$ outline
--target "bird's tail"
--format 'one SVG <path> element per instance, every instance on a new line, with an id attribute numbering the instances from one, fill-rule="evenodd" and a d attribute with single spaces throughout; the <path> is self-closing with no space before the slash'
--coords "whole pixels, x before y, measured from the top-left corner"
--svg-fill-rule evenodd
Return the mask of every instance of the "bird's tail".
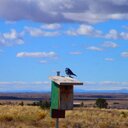
<path id="1" fill-rule="evenodd" d="M 74 73 L 73 75 L 77 77 L 76 73 L 75 75 Z"/>

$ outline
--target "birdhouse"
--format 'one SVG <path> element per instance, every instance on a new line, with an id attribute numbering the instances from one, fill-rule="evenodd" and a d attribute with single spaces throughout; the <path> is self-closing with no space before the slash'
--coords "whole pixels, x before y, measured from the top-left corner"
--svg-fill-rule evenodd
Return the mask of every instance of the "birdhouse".
<path id="1" fill-rule="evenodd" d="M 58 112 L 61 118 L 61 115 L 64 115 L 65 111 L 66 110 L 72 110 L 73 108 L 73 86 L 76 85 L 83 85 L 83 83 L 79 81 L 72 78 L 59 76 L 54 76 L 49 78 L 52 80 L 52 86 L 51 101 L 51 107 L 52 113 L 56 112 L 55 111 L 55 110 L 59 110 Z M 51 114 L 51 115 L 55 115 L 53 114 Z M 64 114 L 61 114 L 62 113 Z"/>

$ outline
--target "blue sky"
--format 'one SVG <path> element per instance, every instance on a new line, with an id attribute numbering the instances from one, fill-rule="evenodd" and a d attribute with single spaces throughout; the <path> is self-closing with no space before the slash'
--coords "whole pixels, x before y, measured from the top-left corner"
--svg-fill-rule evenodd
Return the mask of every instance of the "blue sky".
<path id="1" fill-rule="evenodd" d="M 56 71 L 61 71 L 61 75 L 65 75 L 65 68 L 68 67 L 72 69 L 74 73 L 78 75 L 77 79 L 84 82 L 84 86 L 77 87 L 76 90 L 112 90 L 120 90 L 124 89 L 128 90 L 128 42 L 128 4 L 127 0 L 118 0 L 118 2 L 114 0 L 97 0 L 96 2 L 93 0 L 78 0 L 67 0 L 48 0 L 50 1 L 42 0 L 23 0 L 19 1 L 15 0 L 1 0 L 0 3 L 0 73 L 0 92 L 35 91 L 50 91 L 50 81 L 47 77 L 56 75 Z"/>

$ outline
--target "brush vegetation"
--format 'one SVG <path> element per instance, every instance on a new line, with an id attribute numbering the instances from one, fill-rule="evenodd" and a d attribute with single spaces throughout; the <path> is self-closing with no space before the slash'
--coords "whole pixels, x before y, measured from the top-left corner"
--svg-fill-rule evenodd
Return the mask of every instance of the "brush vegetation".
<path id="1" fill-rule="evenodd" d="M 64 119 L 60 119 L 60 128 L 128 128 L 128 110 L 118 110 L 106 109 L 90 108 L 86 108 L 82 107 L 82 108 L 75 109 L 70 111 L 66 111 L 66 118 Z M 4 105 L 0 106 L 0 128 L 54 128 L 55 126 L 55 119 L 51 119 L 49 109 L 42 109 L 41 107 L 37 106 L 15 106 Z"/>

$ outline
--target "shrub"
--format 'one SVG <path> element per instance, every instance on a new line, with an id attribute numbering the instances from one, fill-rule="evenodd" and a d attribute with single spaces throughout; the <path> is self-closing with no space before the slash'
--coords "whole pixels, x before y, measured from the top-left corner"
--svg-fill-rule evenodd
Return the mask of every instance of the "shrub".
<path id="1" fill-rule="evenodd" d="M 19 103 L 20 106 L 24 106 L 24 102 L 23 101 Z"/>
<path id="2" fill-rule="evenodd" d="M 121 112 L 121 116 L 125 118 L 127 117 L 127 113 L 125 112 Z"/>
<path id="3" fill-rule="evenodd" d="M 50 102 L 46 100 L 47 101 L 39 101 L 39 106 L 44 109 L 45 107 L 45 109 L 50 108 Z"/>
<path id="4" fill-rule="evenodd" d="M 99 98 L 95 101 L 97 102 L 95 103 L 97 107 L 102 108 L 107 108 L 108 104 L 106 100 L 107 99 Z"/>
<path id="5" fill-rule="evenodd" d="M 50 108 L 50 102 L 47 100 L 43 101 L 41 100 L 37 102 L 33 102 L 32 104 L 27 104 L 30 106 L 39 106 L 43 109 L 47 109 Z"/>
<path id="6" fill-rule="evenodd" d="M 81 102 L 81 107 L 84 107 L 84 102 Z"/>
<path id="7" fill-rule="evenodd" d="M 115 104 L 115 105 L 120 103 L 117 102 L 112 103 Z"/>

